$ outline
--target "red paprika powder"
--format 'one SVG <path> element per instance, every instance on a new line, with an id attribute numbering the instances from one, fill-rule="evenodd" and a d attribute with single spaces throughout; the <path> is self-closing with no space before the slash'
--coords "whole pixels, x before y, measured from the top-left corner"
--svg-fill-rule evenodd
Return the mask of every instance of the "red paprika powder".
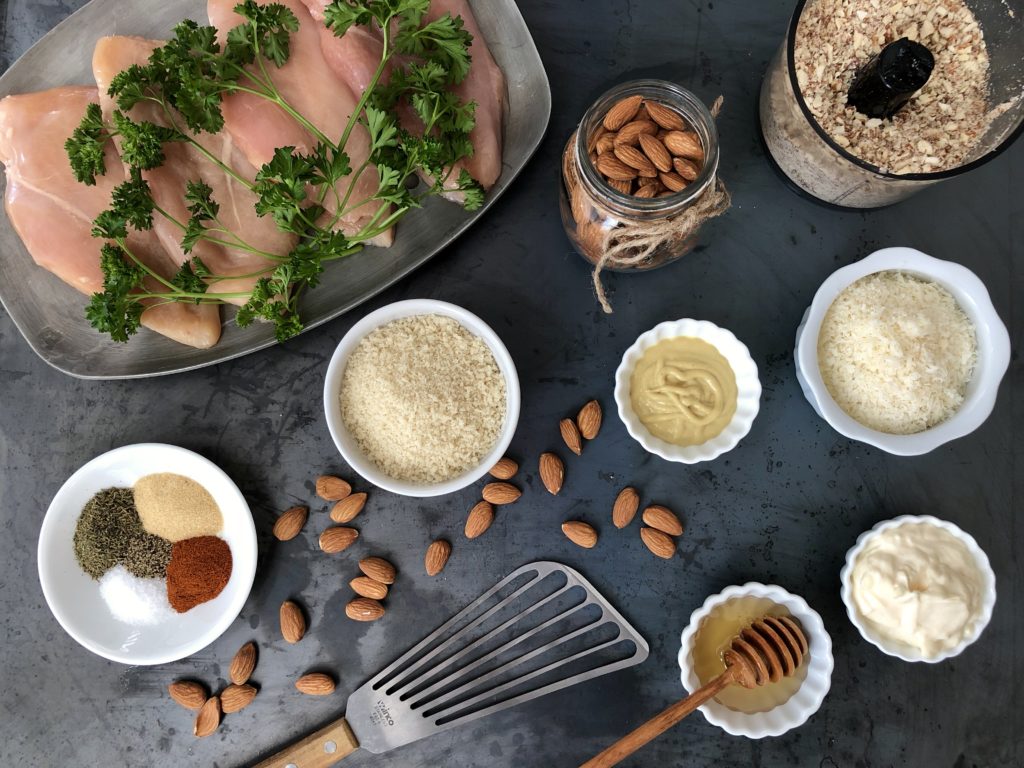
<path id="1" fill-rule="evenodd" d="M 175 542 L 172 547 L 170 561 L 167 566 L 167 593 L 170 604 L 180 614 L 200 604 L 213 599 L 224 589 L 230 577 L 233 565 L 230 548 L 224 540 L 215 536 L 201 536 Z"/>

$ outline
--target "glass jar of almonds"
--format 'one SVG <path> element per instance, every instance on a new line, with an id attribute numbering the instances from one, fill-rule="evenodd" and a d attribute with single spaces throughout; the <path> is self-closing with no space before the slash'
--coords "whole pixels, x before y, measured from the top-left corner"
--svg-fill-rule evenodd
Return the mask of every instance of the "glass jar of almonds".
<path id="1" fill-rule="evenodd" d="M 602 304 L 606 304 L 597 274 L 601 270 L 623 271 L 652 269 L 676 260 L 694 248 L 701 223 L 729 208 L 728 194 L 718 180 L 719 146 L 713 115 L 693 93 L 672 83 L 659 80 L 637 80 L 618 85 L 601 96 L 585 113 L 575 133 L 570 138 L 563 152 L 560 206 L 564 228 L 576 250 L 596 268 L 595 281 Z"/>

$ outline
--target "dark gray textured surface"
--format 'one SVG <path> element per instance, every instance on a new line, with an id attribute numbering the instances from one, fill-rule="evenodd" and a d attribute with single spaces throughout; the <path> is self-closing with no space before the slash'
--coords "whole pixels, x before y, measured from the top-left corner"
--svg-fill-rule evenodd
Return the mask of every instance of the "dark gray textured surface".
<path id="1" fill-rule="evenodd" d="M 548 69 L 555 107 L 548 138 L 519 181 L 478 226 L 430 264 L 364 308 L 407 297 L 434 297 L 459 303 L 482 316 L 505 340 L 521 372 L 523 416 L 511 453 L 525 465 L 524 494 L 481 540 L 466 542 L 459 533 L 475 490 L 421 503 L 372 492 L 354 550 L 329 559 L 314 548 L 326 517 L 318 503 L 301 539 L 273 544 L 268 531 L 278 510 L 312 499 L 312 477 L 325 468 L 347 473 L 335 454 L 321 414 L 320 389 L 327 358 L 359 311 L 290 343 L 209 370 L 146 382 L 82 382 L 62 376 L 35 358 L 6 317 L 0 317 L 0 632 L 0 764 L 7 766 L 239 766 L 329 720 L 343 708 L 342 692 L 326 700 L 301 697 L 290 686 L 296 675 L 315 666 L 335 671 L 347 692 L 506 572 L 532 558 L 555 558 L 582 570 L 649 639 L 652 657 L 643 665 L 380 757 L 361 754 L 347 764 L 373 766 L 574 766 L 682 693 L 675 661 L 680 630 L 707 594 L 750 579 L 777 583 L 802 595 L 822 614 L 835 644 L 834 686 L 822 709 L 802 728 L 778 739 L 754 742 L 725 735 L 696 715 L 625 763 L 632 766 L 1012 766 L 1024 762 L 1024 718 L 1020 713 L 1024 589 L 1014 513 L 1024 495 L 1021 336 L 1024 144 L 990 165 L 882 213 L 833 213 L 797 198 L 777 180 L 761 155 L 754 123 L 755 96 L 764 64 L 783 34 L 790 3 L 520 2 Z M 34 551 L 39 523 L 53 493 L 73 469 L 110 447 L 145 440 L 175 442 L 216 460 L 249 496 L 260 535 L 262 556 L 254 590 L 240 618 L 221 639 L 191 659 L 157 668 L 128 668 L 93 657 L 65 635 L 47 611 L 36 579 Z M 816 287 L 827 274 L 880 246 L 902 244 L 966 264 L 985 281 L 1018 349 L 992 418 L 973 435 L 919 458 L 894 458 L 839 437 L 816 418 L 798 390 L 790 357 L 794 330 Z M 610 278 L 617 314 L 605 318 L 593 303 L 585 264 L 568 249 L 558 218 L 555 181 L 559 150 L 579 115 L 602 90 L 621 79 L 648 75 L 677 80 L 709 101 L 724 93 L 722 173 L 736 195 L 733 210 L 706 230 L 706 248 L 655 274 Z M 961 656 L 938 666 L 902 664 L 863 642 L 845 618 L 838 594 L 838 569 L 855 536 L 878 520 L 903 513 L 932 513 L 971 531 L 992 560 L 1000 593 L 993 621 L 980 641 Z M 612 375 L 621 353 L 638 334 L 660 321 L 684 316 L 706 318 L 731 329 L 750 346 L 766 387 L 760 415 L 746 441 L 716 462 L 689 468 L 644 455 L 611 412 Z M 192 739 L 189 716 L 166 698 L 165 685 L 180 675 L 222 684 L 232 652 L 249 638 L 260 642 L 259 698 L 207 740 Z M 626 481 L 682 512 L 688 527 L 676 560 L 659 562 L 644 551 L 634 528 L 615 532 L 607 516 L 614 493 Z M 547 497 L 533 471 L 538 452 L 559 445 L 556 421 L 593 395 L 610 411 L 599 440 L 568 464 L 562 498 Z M 357 557 L 371 551 L 391 557 L 402 572 L 384 619 L 367 627 L 347 621 L 341 611 Z M 8 62 L 75 6 L 74 2 L 11 0 L 2 12 L 2 56 Z M 301 599 L 313 619 L 309 638 L 290 648 L 277 637 L 277 607 L 286 596 Z M 576 515 L 597 524 L 603 537 L 595 549 L 584 553 L 561 538 L 557 525 Z M 452 538 L 455 553 L 442 576 L 431 580 L 422 573 L 422 551 L 438 535 Z"/>

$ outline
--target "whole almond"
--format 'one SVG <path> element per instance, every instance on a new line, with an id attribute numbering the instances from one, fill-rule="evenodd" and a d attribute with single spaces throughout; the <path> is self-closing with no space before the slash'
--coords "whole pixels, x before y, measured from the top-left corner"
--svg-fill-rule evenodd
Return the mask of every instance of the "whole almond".
<path id="1" fill-rule="evenodd" d="M 430 576 L 435 576 L 441 572 L 445 566 L 451 553 L 451 545 L 448 541 L 442 540 L 436 540 L 429 545 L 424 559 L 426 573 Z"/>
<path id="2" fill-rule="evenodd" d="M 651 119 L 664 129 L 681 131 L 686 129 L 686 122 L 678 112 L 662 104 L 652 101 L 645 101 L 644 104 Z"/>
<path id="3" fill-rule="evenodd" d="M 489 471 L 492 476 L 500 480 L 509 480 L 518 472 L 518 463 L 506 456 L 498 461 Z"/>
<path id="4" fill-rule="evenodd" d="M 352 620 L 366 622 L 374 621 L 382 617 L 385 613 L 385 609 L 377 600 L 361 596 L 353 599 L 346 605 L 345 610 L 346 615 Z"/>
<path id="5" fill-rule="evenodd" d="M 648 199 L 656 197 L 661 190 L 661 185 L 642 185 L 633 193 L 636 198 Z"/>
<path id="6" fill-rule="evenodd" d="M 483 534 L 489 528 L 493 521 L 494 517 L 494 512 L 493 507 L 488 501 L 479 501 L 470 511 L 466 521 L 464 532 L 466 537 L 470 539 L 476 538 Z"/>
<path id="7" fill-rule="evenodd" d="M 647 120 L 636 120 L 625 125 L 614 135 L 613 144 L 615 147 L 622 146 L 635 146 L 638 142 L 639 136 L 643 134 L 654 135 L 657 131 L 657 125 L 651 121 Z"/>
<path id="8" fill-rule="evenodd" d="M 256 645 L 252 642 L 248 642 L 237 651 L 230 664 L 229 671 L 229 677 L 232 682 L 237 685 L 241 685 L 246 684 L 253 672 L 256 664 Z"/>
<path id="9" fill-rule="evenodd" d="M 617 131 L 625 124 L 633 119 L 639 109 L 643 100 L 640 94 L 628 97 L 622 99 L 612 106 L 606 114 L 603 120 L 604 127 L 610 131 Z"/>
<path id="10" fill-rule="evenodd" d="M 299 642 L 304 636 L 306 629 L 306 623 L 302 612 L 298 605 L 291 601 L 286 601 L 282 603 L 279 612 L 279 617 L 281 632 L 284 639 L 289 643 L 293 644 Z"/>
<path id="11" fill-rule="evenodd" d="M 330 512 L 330 516 L 333 521 L 339 523 L 347 523 L 354 519 L 362 510 L 367 500 L 367 493 L 362 492 L 352 494 L 341 500 L 336 503 Z"/>
<path id="12" fill-rule="evenodd" d="M 302 676 L 294 683 L 297 690 L 304 694 L 317 696 L 328 695 L 334 692 L 335 688 L 335 682 L 329 675 L 322 673 L 309 673 Z"/>
<path id="13" fill-rule="evenodd" d="M 582 521 L 574 520 L 563 523 L 561 527 L 564 534 L 571 541 L 581 547 L 589 549 L 595 546 L 598 539 L 598 535 L 595 529 L 590 525 Z"/>
<path id="14" fill-rule="evenodd" d="M 390 585 L 394 583 L 396 579 L 396 570 L 392 564 L 383 558 L 373 556 L 362 559 L 358 564 L 361 571 L 367 576 L 383 584 Z"/>
<path id="15" fill-rule="evenodd" d="M 617 134 L 613 133 L 606 133 L 595 142 L 594 150 L 598 156 L 605 154 L 607 152 L 612 150 L 615 144 L 615 138 Z"/>
<path id="16" fill-rule="evenodd" d="M 651 505 L 644 509 L 642 516 L 643 521 L 646 525 L 665 533 L 674 536 L 682 535 L 683 531 L 683 527 L 677 516 L 669 509 L 661 505 Z"/>
<path id="17" fill-rule="evenodd" d="M 676 546 L 675 541 L 668 535 L 658 530 L 648 527 L 642 527 L 640 531 L 642 541 L 652 553 L 661 558 L 666 559 L 672 558 L 675 552 Z"/>
<path id="18" fill-rule="evenodd" d="M 257 693 L 256 688 L 251 685 L 245 684 L 233 684 L 226 687 L 220 694 L 221 706 L 223 712 L 227 714 L 237 712 L 249 705 L 253 700 Z"/>
<path id="19" fill-rule="evenodd" d="M 207 693 L 205 687 L 200 683 L 194 681 L 184 680 L 180 680 L 171 683 L 168 687 L 168 691 L 172 699 L 184 708 L 191 710 L 198 710 L 203 706 L 207 699 Z"/>
<path id="20" fill-rule="evenodd" d="M 293 506 L 280 515 L 273 527 L 272 532 L 275 537 L 281 541 L 287 541 L 295 538 L 301 530 L 308 516 L 308 509 L 303 506 Z"/>
<path id="21" fill-rule="evenodd" d="M 514 486 L 506 482 L 492 482 L 485 485 L 481 492 L 484 500 L 496 505 L 503 505 L 515 502 L 521 495 L 521 491 Z"/>
<path id="22" fill-rule="evenodd" d="M 658 172 L 653 164 L 642 151 L 632 146 L 626 145 L 620 145 L 615 148 L 614 153 L 617 158 L 630 167 L 636 169 L 637 174 L 641 176 L 652 177 L 656 176 Z"/>
<path id="23" fill-rule="evenodd" d="M 338 501 L 348 496 L 351 492 L 351 487 L 349 483 L 335 476 L 323 475 L 316 479 L 316 494 L 321 498 L 328 501 Z"/>
<path id="24" fill-rule="evenodd" d="M 602 137 L 609 135 L 609 131 L 601 124 L 599 124 L 596 129 L 591 135 L 588 141 L 588 152 L 595 152 L 597 143 Z"/>
<path id="25" fill-rule="evenodd" d="M 659 171 L 666 172 L 672 170 L 672 158 L 662 142 L 655 137 L 644 134 L 640 136 L 640 146 L 644 153 L 650 161 Z"/>
<path id="26" fill-rule="evenodd" d="M 636 170 L 625 164 L 612 153 L 606 153 L 599 156 L 596 165 L 597 169 L 603 174 L 610 179 L 629 181 L 637 176 Z"/>
<path id="27" fill-rule="evenodd" d="M 673 158 L 672 165 L 678 175 L 687 181 L 692 181 L 696 179 L 700 173 L 700 169 L 695 162 L 681 157 Z"/>
<path id="28" fill-rule="evenodd" d="M 622 194 L 628 195 L 632 193 L 633 183 L 632 181 L 624 181 L 612 179 L 607 179 L 606 182 L 609 186 Z"/>
<path id="29" fill-rule="evenodd" d="M 673 172 L 666 173 L 660 173 L 659 178 L 663 185 L 672 193 L 680 191 L 686 187 L 687 183 L 683 178 Z"/>
<path id="30" fill-rule="evenodd" d="M 592 400 L 585 404 L 578 414 L 576 419 L 576 423 L 582 436 L 588 440 L 596 438 L 602 422 L 602 412 L 600 404 L 596 400 Z"/>
<path id="31" fill-rule="evenodd" d="M 542 481 L 546 489 L 553 495 L 557 495 L 560 491 L 562 487 L 564 478 L 564 465 L 562 461 L 556 454 L 550 452 L 546 452 L 541 454 L 539 461 L 539 473 Z"/>
<path id="32" fill-rule="evenodd" d="M 560 433 L 564 442 L 571 451 L 578 456 L 582 453 L 582 442 L 579 429 L 574 420 L 567 418 L 560 420 L 559 427 Z"/>
<path id="33" fill-rule="evenodd" d="M 636 490 L 632 487 L 627 486 L 620 491 L 616 498 L 613 506 L 612 515 L 613 524 L 620 529 L 626 527 L 633 519 L 637 511 L 639 504 L 639 496 Z"/>
<path id="34" fill-rule="evenodd" d="M 321 550 L 327 553 L 332 554 L 340 552 L 352 545 L 358 537 L 358 531 L 353 528 L 338 526 L 334 526 L 325 530 L 319 537 L 319 543 Z"/>
<path id="35" fill-rule="evenodd" d="M 207 699 L 198 713 L 194 723 L 193 731 L 195 736 L 201 738 L 211 735 L 216 731 L 219 725 L 221 717 L 221 710 L 219 697 L 213 696 Z"/>
<path id="36" fill-rule="evenodd" d="M 703 161 L 704 157 L 703 147 L 697 134 L 691 131 L 671 131 L 664 137 L 663 142 L 668 150 L 674 155 L 699 161 Z"/>
<path id="37" fill-rule="evenodd" d="M 354 578 L 349 582 L 351 587 L 356 594 L 360 596 L 376 600 L 381 600 L 385 599 L 388 593 L 388 586 L 366 576 L 360 576 Z"/>

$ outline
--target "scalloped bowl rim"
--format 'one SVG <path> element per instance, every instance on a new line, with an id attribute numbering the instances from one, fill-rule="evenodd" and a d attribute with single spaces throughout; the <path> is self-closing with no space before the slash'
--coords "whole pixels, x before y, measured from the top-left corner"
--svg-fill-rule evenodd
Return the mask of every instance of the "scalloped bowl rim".
<path id="1" fill-rule="evenodd" d="M 692 661 L 693 644 L 701 623 L 714 608 L 736 598 L 747 597 L 765 598 L 788 609 L 791 614 L 799 620 L 808 638 L 809 646 L 807 677 L 789 700 L 765 712 L 745 713 L 731 709 L 713 699 L 698 707 L 708 722 L 721 728 L 732 735 L 758 739 L 770 736 L 779 736 L 803 724 L 818 711 L 829 690 L 834 663 L 831 639 L 819 614 L 802 598 L 776 585 L 767 585 L 757 582 L 749 582 L 741 586 L 731 586 L 716 594 L 709 596 L 700 607 L 693 612 L 681 636 L 681 646 L 677 659 L 680 667 L 682 684 L 691 693 L 701 686 L 693 668 Z"/>
<path id="2" fill-rule="evenodd" d="M 748 433 L 759 411 L 761 390 L 757 366 L 751 357 L 748 348 L 732 332 L 709 321 L 686 318 L 660 323 L 640 336 L 624 353 L 615 375 L 614 397 L 619 415 L 629 434 L 647 451 L 669 461 L 689 464 L 711 460 L 733 449 Z M 629 395 L 630 379 L 633 369 L 646 350 L 663 340 L 679 337 L 695 337 L 710 343 L 726 358 L 736 378 L 737 390 L 737 407 L 734 417 L 719 434 L 702 444 L 684 447 L 671 444 L 652 435 L 642 423 L 632 408 Z"/>
<path id="3" fill-rule="evenodd" d="M 511 442 L 518 424 L 521 398 L 518 374 L 510 353 L 498 335 L 478 316 L 458 305 L 433 299 L 409 299 L 388 304 L 366 315 L 349 330 L 338 344 L 330 360 L 324 380 L 324 408 L 328 429 L 338 451 L 353 470 L 370 483 L 384 490 L 406 496 L 424 498 L 444 495 L 463 489 L 484 476 L 503 455 Z M 495 444 L 480 463 L 458 476 L 435 484 L 418 484 L 392 478 L 375 465 L 358 447 L 348 431 L 341 416 L 338 400 L 342 378 L 348 358 L 359 343 L 367 334 L 395 320 L 422 315 L 437 315 L 452 318 L 487 345 L 493 355 L 506 384 L 506 410 L 504 423 Z"/>
<path id="4" fill-rule="evenodd" d="M 862 259 L 832 273 L 819 287 L 797 330 L 794 354 L 798 378 L 805 396 L 821 417 L 840 434 L 896 455 L 920 455 L 973 432 L 988 418 L 994 408 L 999 386 L 1010 362 L 1010 340 L 1006 328 L 994 307 L 985 285 L 971 270 L 957 263 L 938 259 L 909 247 L 888 247 L 874 252 Z M 929 429 L 909 435 L 891 434 L 872 429 L 856 421 L 835 402 L 824 383 L 818 363 L 817 340 L 825 314 L 840 293 L 857 280 L 871 274 L 891 270 L 903 271 L 936 282 L 951 293 L 974 325 L 978 346 L 978 360 L 963 404 L 949 419 Z"/>
<path id="5" fill-rule="evenodd" d="M 870 529 L 861 533 L 853 547 L 848 550 L 840 575 L 841 585 L 841 596 L 848 617 L 860 634 L 862 638 L 886 654 L 908 662 L 937 663 L 960 654 L 980 637 L 991 619 L 996 601 L 996 584 L 995 575 L 987 555 L 974 538 L 954 524 L 929 515 L 903 515 L 892 519 L 881 521 Z M 954 647 L 943 651 L 933 657 L 926 657 L 918 650 L 908 645 L 883 638 L 861 619 L 851 594 L 851 576 L 854 563 L 869 541 L 887 530 L 906 525 L 930 524 L 946 530 L 963 543 L 974 557 L 984 582 L 984 594 L 980 614 L 975 623 L 971 634 Z"/>

